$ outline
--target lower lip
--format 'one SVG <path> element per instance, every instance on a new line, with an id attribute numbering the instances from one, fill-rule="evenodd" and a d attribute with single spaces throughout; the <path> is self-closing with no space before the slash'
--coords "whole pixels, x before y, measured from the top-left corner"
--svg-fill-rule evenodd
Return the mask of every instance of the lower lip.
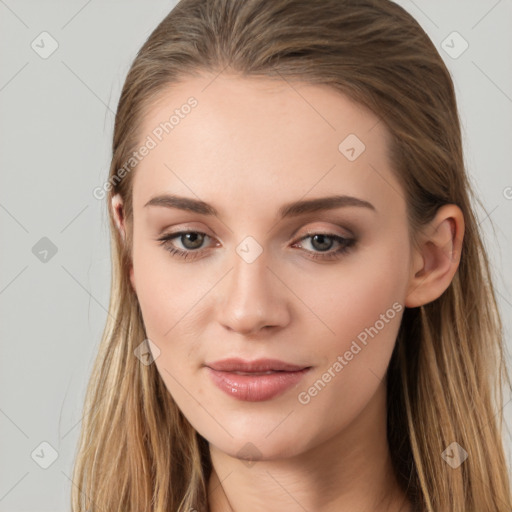
<path id="1" fill-rule="evenodd" d="M 241 375 L 231 372 L 214 370 L 210 367 L 206 367 L 211 378 L 217 387 L 230 396 L 239 400 L 255 402 L 268 400 L 282 393 L 297 384 L 309 370 L 309 367 L 299 371 L 281 371 L 270 374 L 258 375 Z"/>

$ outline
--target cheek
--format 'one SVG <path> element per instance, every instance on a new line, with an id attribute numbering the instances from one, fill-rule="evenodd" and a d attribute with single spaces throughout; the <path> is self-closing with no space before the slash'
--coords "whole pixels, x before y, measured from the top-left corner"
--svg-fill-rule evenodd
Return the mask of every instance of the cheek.
<path id="1" fill-rule="evenodd" d="M 323 337 L 321 348 L 323 352 L 321 362 L 315 375 L 300 388 L 299 402 L 308 408 L 312 415 L 324 416 L 328 425 L 334 429 L 357 415 L 371 399 L 384 378 L 395 343 L 404 309 L 403 302 L 407 279 L 407 253 L 396 244 L 388 242 L 356 256 L 349 264 L 348 260 L 330 280 L 330 293 L 322 295 L 319 291 L 311 298 L 325 323 L 334 331 Z M 332 410 L 331 405 L 336 403 L 343 405 Z M 327 417 L 324 413 L 327 409 L 333 411 Z"/>
<path id="2" fill-rule="evenodd" d="M 389 337 L 385 331 L 393 331 L 386 326 L 399 322 L 397 312 L 402 311 L 408 275 L 408 267 L 407 252 L 394 240 L 390 239 L 360 251 L 355 251 L 348 257 L 330 269 L 299 279 L 295 279 L 296 286 L 294 290 L 304 301 L 317 318 L 319 332 L 325 333 L 324 340 L 332 340 L 329 344 L 333 350 L 341 350 L 359 335 L 364 338 L 365 329 L 369 329 L 377 323 L 379 329 L 385 321 L 385 327 L 382 331 L 380 339 L 385 339 L 392 345 L 395 340 L 392 332 Z M 383 314 L 385 320 L 379 321 Z"/>
<path id="3" fill-rule="evenodd" d="M 152 247 L 150 241 L 141 241 L 135 240 L 133 255 L 133 268 L 135 284 L 137 295 L 148 336 L 162 341 L 167 338 L 171 338 L 177 324 L 186 314 L 196 300 L 201 287 L 197 283 L 184 278 L 182 267 L 176 264 L 171 264 L 171 255 L 167 254 L 164 248 L 158 246 Z"/>
<path id="4" fill-rule="evenodd" d="M 191 389 L 190 380 L 198 368 L 200 361 L 194 353 L 200 350 L 206 327 L 203 314 L 208 292 L 217 280 L 218 276 L 201 272 L 192 264 L 182 264 L 172 260 L 172 256 L 159 246 L 151 247 L 151 241 L 138 241 L 134 242 L 133 260 L 134 278 L 139 302 L 147 337 L 158 347 L 159 353 L 155 360 L 157 368 L 168 389 L 176 400 L 185 402 L 191 397 L 182 388 L 183 383 L 189 383 L 186 387 Z"/>
<path id="5" fill-rule="evenodd" d="M 201 295 L 200 287 L 194 282 L 184 276 L 180 265 L 170 264 L 170 257 L 164 249 L 138 246 L 134 244 L 133 265 L 137 294 L 147 337 L 158 347 L 158 354 L 153 353 L 157 370 L 169 392 L 182 410 L 191 411 L 191 407 L 187 404 L 191 397 L 185 390 L 191 388 L 189 381 L 195 370 L 194 360 L 190 355 L 201 338 L 197 335 L 201 326 L 193 319 L 198 305 L 194 308 Z"/>

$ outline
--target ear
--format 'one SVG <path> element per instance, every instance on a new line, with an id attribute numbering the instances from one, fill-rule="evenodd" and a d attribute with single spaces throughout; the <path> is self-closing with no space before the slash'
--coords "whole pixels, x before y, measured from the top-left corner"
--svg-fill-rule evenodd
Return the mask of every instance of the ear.
<path id="1" fill-rule="evenodd" d="M 443 294 L 450 284 L 459 265 L 464 231 L 464 220 L 462 212 L 459 207 L 453 204 L 448 204 L 439 208 L 434 218 L 418 236 L 418 246 L 413 248 L 413 254 L 411 262 L 411 269 L 408 288 L 404 305 L 408 307 L 418 307 L 433 301 Z"/>
<path id="2" fill-rule="evenodd" d="M 123 202 L 120 194 L 115 194 L 111 200 L 111 205 L 113 213 L 114 220 L 117 227 L 120 233 L 123 242 L 126 238 L 125 226 L 124 221 Z"/>
<path id="3" fill-rule="evenodd" d="M 112 197 L 111 204 L 114 220 L 123 242 L 126 241 L 126 229 L 122 198 L 118 193 Z M 131 282 L 133 290 L 135 290 L 135 284 L 134 275 L 133 264 L 131 264 L 129 273 Z"/>

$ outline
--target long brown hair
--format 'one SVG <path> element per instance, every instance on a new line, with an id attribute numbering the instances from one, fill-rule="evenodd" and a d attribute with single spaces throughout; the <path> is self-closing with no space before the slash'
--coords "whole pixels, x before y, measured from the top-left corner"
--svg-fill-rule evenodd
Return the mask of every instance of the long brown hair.
<path id="1" fill-rule="evenodd" d="M 405 193 L 411 236 L 445 204 L 456 204 L 464 213 L 465 229 L 460 265 L 450 286 L 438 299 L 419 308 L 406 308 L 388 371 L 388 439 L 397 478 L 412 501 L 424 512 L 510 512 L 512 505 L 508 472 L 502 442 L 502 394 L 504 384 L 511 385 L 503 354 L 503 333 L 486 253 L 473 207 L 478 203 L 466 175 L 456 99 L 450 73 L 427 34 L 403 8 L 388 0 L 182 0 L 153 31 L 135 58 L 125 82 L 117 109 L 109 178 L 105 187 L 112 239 L 112 276 L 109 315 L 87 392 L 84 418 L 73 476 L 72 505 L 74 511 L 208 511 L 207 483 L 211 468 L 207 442 L 192 428 L 167 391 L 154 364 L 142 365 L 133 352 L 146 337 L 139 305 L 129 280 L 131 260 L 132 183 L 136 166 L 125 168 L 133 152 L 140 146 L 142 121 L 153 101 L 173 84 L 195 74 L 227 72 L 242 76 L 328 85 L 371 109 L 387 127 L 393 139 L 390 149 L 394 169 Z M 121 239 L 109 206 L 112 195 L 121 194 L 128 231 L 126 240 Z M 452 468 L 441 455 L 455 441 L 470 455 L 458 468 Z"/>

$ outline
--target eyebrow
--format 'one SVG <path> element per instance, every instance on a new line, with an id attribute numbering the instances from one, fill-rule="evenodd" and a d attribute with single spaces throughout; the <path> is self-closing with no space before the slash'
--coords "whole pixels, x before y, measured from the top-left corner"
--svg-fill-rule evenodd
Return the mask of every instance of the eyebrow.
<path id="1" fill-rule="evenodd" d="M 295 217 L 307 213 L 311 213 L 343 207 L 362 207 L 376 212 L 376 208 L 369 202 L 352 196 L 342 195 L 335 195 L 326 197 L 304 200 L 299 200 L 282 205 L 278 211 L 280 219 L 291 217 Z M 209 216 L 217 216 L 218 212 L 216 208 L 206 202 L 196 199 L 167 194 L 154 197 L 147 202 L 143 207 L 152 206 L 156 206 L 179 209 Z"/>

